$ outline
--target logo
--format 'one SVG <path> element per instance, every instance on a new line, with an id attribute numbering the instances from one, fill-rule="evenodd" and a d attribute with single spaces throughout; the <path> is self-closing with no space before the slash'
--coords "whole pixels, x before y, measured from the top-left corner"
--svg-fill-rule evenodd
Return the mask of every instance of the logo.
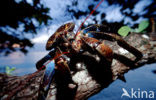
<path id="1" fill-rule="evenodd" d="M 146 99 L 150 98 L 148 99 L 153 99 L 155 95 L 154 91 L 150 91 L 140 90 L 140 88 L 139 88 L 136 90 L 132 88 L 131 89 L 129 93 L 125 88 L 122 88 L 123 92 L 121 96 L 121 98 L 127 97 L 130 98 L 148 98 Z"/>

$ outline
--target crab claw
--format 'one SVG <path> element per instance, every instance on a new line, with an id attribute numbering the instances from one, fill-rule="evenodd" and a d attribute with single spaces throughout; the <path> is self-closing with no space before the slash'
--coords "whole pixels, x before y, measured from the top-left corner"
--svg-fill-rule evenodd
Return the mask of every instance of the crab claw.
<path id="1" fill-rule="evenodd" d="M 72 32 L 75 26 L 75 24 L 70 22 L 68 23 L 67 23 L 59 27 L 55 33 L 48 39 L 46 46 L 46 50 L 50 50 L 56 46 L 58 42 L 58 40 L 62 35 L 66 35 L 68 32 Z"/>

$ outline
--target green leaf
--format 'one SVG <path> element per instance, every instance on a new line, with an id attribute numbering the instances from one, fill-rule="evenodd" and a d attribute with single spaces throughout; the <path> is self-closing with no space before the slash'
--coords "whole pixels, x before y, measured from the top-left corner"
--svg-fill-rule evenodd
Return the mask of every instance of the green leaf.
<path id="1" fill-rule="evenodd" d="M 6 66 L 6 74 L 10 75 L 10 67 L 8 66 Z"/>
<path id="2" fill-rule="evenodd" d="M 10 69 L 11 72 L 15 70 L 17 68 L 14 67 Z"/>
<path id="3" fill-rule="evenodd" d="M 118 30 L 118 34 L 120 34 L 120 35 L 125 37 L 125 35 L 126 37 L 131 30 L 131 28 L 127 26 L 123 26 Z"/>
<path id="4" fill-rule="evenodd" d="M 14 71 L 16 68 L 15 67 L 11 68 L 8 66 L 6 66 L 6 74 L 11 75 L 12 71 Z"/>
<path id="5" fill-rule="evenodd" d="M 147 20 L 143 20 L 145 21 L 141 21 L 138 28 L 138 32 L 141 32 L 145 30 L 149 25 L 149 21 Z"/>

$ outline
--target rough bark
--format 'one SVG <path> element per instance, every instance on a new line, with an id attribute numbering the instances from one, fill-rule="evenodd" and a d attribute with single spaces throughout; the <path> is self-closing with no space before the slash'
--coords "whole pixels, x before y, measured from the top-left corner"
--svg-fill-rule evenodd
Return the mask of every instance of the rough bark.
<path id="1" fill-rule="evenodd" d="M 128 36 L 125 39 L 129 44 L 133 46 L 139 50 L 143 53 L 143 58 L 137 62 L 133 62 L 128 59 L 125 58 L 124 55 L 132 60 L 135 58 L 134 56 L 117 45 L 117 43 L 108 42 L 105 44 L 107 44 L 112 48 L 116 55 L 114 55 L 113 63 L 112 63 L 111 67 L 105 66 L 105 62 L 98 62 L 98 59 L 96 53 L 95 55 L 91 55 L 87 52 L 85 52 L 83 56 L 75 58 L 74 59 L 71 64 L 72 66 L 71 70 L 72 76 L 73 81 L 78 84 L 78 87 L 76 91 L 71 94 L 72 95 L 70 99 L 79 100 L 84 100 L 98 92 L 107 87 L 114 81 L 119 78 L 125 81 L 124 78 L 124 74 L 130 70 L 132 70 L 142 66 L 145 64 L 153 63 L 156 62 L 156 42 L 145 39 L 142 35 L 136 34 L 132 34 Z M 39 87 L 44 71 L 39 71 L 41 72 L 36 72 L 32 74 L 21 76 L 22 77 L 16 76 L 9 76 L 5 74 L 0 74 L 0 95 L 1 99 L 5 99 L 8 96 L 15 100 L 20 99 L 25 100 L 23 99 L 30 100 L 34 99 L 33 100 L 37 99 Z M 63 96 L 65 92 L 57 90 L 57 85 L 54 80 L 50 88 L 47 99 L 50 100 L 56 100 L 57 96 Z M 97 61 L 93 61 L 96 59 L 97 57 Z M 66 100 L 66 98 L 63 99 Z"/>

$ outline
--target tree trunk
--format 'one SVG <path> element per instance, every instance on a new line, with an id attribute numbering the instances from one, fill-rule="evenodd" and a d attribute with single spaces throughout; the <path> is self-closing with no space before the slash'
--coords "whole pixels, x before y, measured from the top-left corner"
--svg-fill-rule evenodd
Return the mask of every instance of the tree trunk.
<path id="1" fill-rule="evenodd" d="M 101 62 L 95 61 L 97 55 L 92 55 L 87 52 L 84 52 L 83 56 L 74 58 L 75 59 L 71 62 L 70 66 L 72 66 L 71 71 L 73 81 L 78 85 L 76 91 L 68 92 L 64 91 L 60 91 L 58 88 L 58 84 L 56 84 L 55 79 L 53 81 L 48 94 L 47 99 L 50 100 L 55 100 L 59 98 L 60 96 L 65 98 L 63 99 L 66 100 L 66 98 L 70 93 L 70 99 L 77 100 L 84 100 L 98 92 L 107 87 L 114 81 L 119 78 L 120 79 L 124 81 L 126 81 L 124 78 L 124 74 L 130 70 L 135 69 L 144 65 L 145 64 L 153 63 L 156 62 L 156 42 L 145 39 L 142 35 L 135 33 L 136 34 L 131 34 L 124 39 L 130 44 L 139 50 L 143 53 L 143 58 L 137 62 L 133 62 L 130 60 L 134 60 L 135 57 L 127 51 L 118 46 L 117 43 L 108 42 L 105 44 L 107 44 L 113 49 L 114 53 L 114 58 L 111 67 L 105 66 L 105 62 Z M 11 98 L 17 100 L 17 99 L 36 100 L 38 96 L 38 92 L 40 83 L 44 72 L 44 70 L 42 71 L 38 71 L 32 74 L 21 76 L 9 76 L 5 74 L 0 74 L 0 95 L 1 99 Z M 120 55 L 125 55 L 123 56 Z"/>

